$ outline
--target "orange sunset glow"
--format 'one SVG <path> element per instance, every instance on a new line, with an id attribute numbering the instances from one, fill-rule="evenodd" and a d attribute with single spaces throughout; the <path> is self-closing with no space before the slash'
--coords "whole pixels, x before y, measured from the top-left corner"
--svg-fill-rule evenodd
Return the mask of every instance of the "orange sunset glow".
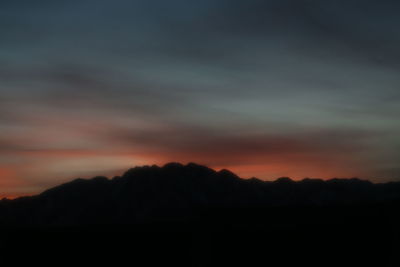
<path id="1" fill-rule="evenodd" d="M 399 113 L 399 91 L 400 77 L 398 69 L 400 40 L 395 33 L 398 17 L 393 15 L 387 5 L 366 3 L 362 13 L 357 5 L 332 3 L 324 1 L 207 1 L 156 1 L 150 6 L 146 1 L 104 1 L 100 3 L 84 0 L 85 4 L 74 1 L 57 4 L 42 3 L 38 9 L 28 4 L 16 5 L 7 0 L 0 9 L 5 25 L 0 50 L 0 196 L 16 196 L 39 193 L 50 187 L 78 177 L 88 178 L 95 175 L 116 176 L 134 166 L 162 164 L 169 162 L 195 162 L 217 169 L 228 168 L 244 178 L 256 177 L 267 181 L 286 176 L 299 180 L 308 177 L 328 179 L 335 177 L 358 177 L 377 182 L 400 180 L 399 155 L 400 134 Z M 375 15 L 375 4 L 386 15 L 384 20 Z"/>

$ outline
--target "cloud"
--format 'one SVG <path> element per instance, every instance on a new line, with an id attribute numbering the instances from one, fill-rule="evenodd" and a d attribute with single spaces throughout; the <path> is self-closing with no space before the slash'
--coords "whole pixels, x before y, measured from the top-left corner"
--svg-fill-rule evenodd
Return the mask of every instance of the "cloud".
<path id="1" fill-rule="evenodd" d="M 12 1 L 1 1 L 0 26 L 3 36 L 0 46 L 0 139 L 0 151 L 10 159 L 26 164 L 26 171 L 33 165 L 45 168 L 50 158 L 57 159 L 52 164 L 61 166 L 75 156 L 87 162 L 102 156 L 118 158 L 123 163 L 143 161 L 150 164 L 154 161 L 197 161 L 211 165 L 235 167 L 243 166 L 264 177 L 279 175 L 329 175 L 323 170 L 331 169 L 339 175 L 350 175 L 382 169 L 382 159 L 392 168 L 397 159 L 393 154 L 400 130 L 396 123 L 400 81 L 398 73 L 400 39 L 396 31 L 400 22 L 397 1 L 383 0 L 312 1 L 306 0 L 287 0 L 121 1 L 86 0 L 82 1 L 39 1 L 40 9 L 26 1 L 17 5 Z"/>
<path id="2" fill-rule="evenodd" d="M 338 130 L 326 130 L 275 134 L 261 133 L 246 133 L 246 129 L 226 130 L 220 129 L 216 130 L 197 127 L 170 125 L 169 127 L 151 131 L 112 130 L 106 135 L 107 141 L 112 145 L 146 156 L 155 160 L 166 162 L 171 160 L 182 161 L 194 161 L 216 167 L 223 166 L 233 166 L 266 165 L 273 164 L 290 168 L 289 166 L 305 166 L 311 172 L 307 175 L 323 175 L 317 165 L 323 165 L 331 169 L 330 173 L 351 167 L 353 168 L 353 173 L 364 172 L 359 167 L 363 154 L 370 149 L 369 144 L 370 139 L 376 137 L 376 133 L 358 131 Z"/>

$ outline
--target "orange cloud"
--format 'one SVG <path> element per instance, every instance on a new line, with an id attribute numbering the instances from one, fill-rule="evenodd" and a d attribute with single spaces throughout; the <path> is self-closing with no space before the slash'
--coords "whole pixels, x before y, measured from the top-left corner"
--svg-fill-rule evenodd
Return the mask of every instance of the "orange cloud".
<path id="1" fill-rule="evenodd" d="M 18 174 L 17 167 L 15 166 L 0 166 L 0 198 L 13 198 L 24 195 L 29 195 L 34 192 L 29 191 L 31 190 L 24 191 L 24 189 L 23 189 L 26 185 L 26 183 L 21 180 Z"/>
<path id="2" fill-rule="evenodd" d="M 331 178 L 335 176 L 347 177 L 362 176 L 365 166 L 362 166 L 363 153 L 367 147 L 364 141 L 371 137 L 371 133 L 362 132 L 329 130 L 304 133 L 277 134 L 259 133 L 249 133 L 229 130 L 225 132 L 204 128 L 181 125 L 163 125 L 157 127 L 141 129 L 131 128 L 126 129 L 115 127 L 107 127 L 100 131 L 96 132 L 95 139 L 100 145 L 95 149 L 90 147 L 52 148 L 46 147 L 34 149 L 21 146 L 17 141 L 11 142 L 5 142 L 1 147 L 8 155 L 18 159 L 19 163 L 11 167 L 3 168 L 0 173 L 2 177 L 6 177 L 9 184 L 8 188 L 14 188 L 13 192 L 21 191 L 25 188 L 36 188 L 37 192 L 46 188 L 77 177 L 90 177 L 96 175 L 116 175 L 133 166 L 148 164 L 162 164 L 172 161 L 178 161 L 183 163 L 194 162 L 218 169 L 225 168 L 230 169 L 243 177 L 256 177 L 268 180 L 283 176 L 287 176 L 300 179 L 306 177 Z M 46 139 L 42 138 L 41 143 Z"/>

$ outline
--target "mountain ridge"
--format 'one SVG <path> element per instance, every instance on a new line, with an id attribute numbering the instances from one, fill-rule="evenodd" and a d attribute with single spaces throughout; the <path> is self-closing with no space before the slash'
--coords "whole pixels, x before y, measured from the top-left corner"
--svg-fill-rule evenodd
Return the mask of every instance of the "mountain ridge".
<path id="1" fill-rule="evenodd" d="M 22 196 L 10 199 L 10 198 L 5 197 L 2 199 L 0 201 L 11 201 L 21 199 L 29 198 L 44 194 L 48 191 L 61 187 L 66 186 L 72 183 L 92 181 L 93 180 L 104 180 L 111 181 L 129 176 L 130 173 L 134 174 L 135 173 L 145 172 L 151 170 L 162 170 L 176 168 L 184 168 L 194 170 L 206 170 L 210 173 L 218 174 L 222 174 L 233 177 L 238 178 L 245 181 L 251 181 L 255 183 L 280 183 L 285 181 L 288 183 L 301 183 L 305 182 L 320 183 L 333 183 L 336 181 L 353 181 L 366 184 L 382 185 L 391 184 L 400 184 L 400 182 L 392 181 L 379 183 L 364 179 L 356 177 L 348 178 L 338 178 L 336 177 L 328 179 L 316 178 L 311 178 L 307 177 L 300 180 L 295 180 L 289 177 L 279 177 L 274 180 L 263 180 L 259 178 L 255 177 L 245 178 L 240 177 L 231 171 L 227 169 L 222 169 L 218 171 L 200 164 L 198 164 L 191 162 L 185 165 L 177 162 L 170 162 L 162 166 L 154 165 L 148 165 L 136 166 L 128 170 L 119 176 L 109 177 L 99 175 L 91 178 L 76 178 L 72 180 L 55 186 L 51 188 L 47 189 L 40 193 L 32 195 L 26 196 Z"/>
<path id="2" fill-rule="evenodd" d="M 390 205 L 400 203 L 400 183 L 375 184 L 371 182 L 355 178 L 349 179 L 333 179 L 324 181 L 319 179 L 306 179 L 299 181 L 294 181 L 287 177 L 283 177 L 271 182 L 257 179 L 242 179 L 230 171 L 225 169 L 217 171 L 202 165 L 191 163 L 185 165 L 178 163 L 169 163 L 161 167 L 156 165 L 131 168 L 121 176 L 117 176 L 111 179 L 100 176 L 89 179 L 83 179 L 79 178 L 47 190 L 35 196 L 0 201 L 0 225 L 64 225 L 97 224 L 142 223 L 165 221 L 192 221 L 204 217 L 211 218 L 219 214 L 209 215 L 208 210 L 252 209 L 257 208 L 262 213 L 274 207 L 296 208 L 313 207 L 348 207 Z"/>
<path id="3" fill-rule="evenodd" d="M 102 262 L 105 256 L 113 265 L 117 261 L 120 265 L 140 259 L 149 264 L 143 266 L 164 266 L 166 258 L 173 262 L 180 261 L 182 266 L 260 266 L 261 262 L 273 266 L 297 266 L 302 263 L 306 266 L 398 266 L 400 210 L 400 183 L 377 184 L 359 179 L 334 179 L 326 181 L 319 179 L 305 179 L 297 182 L 285 177 L 268 182 L 257 179 L 242 179 L 228 170 L 217 171 L 201 165 L 171 163 L 162 167 L 156 166 L 134 167 L 122 175 L 110 179 L 99 176 L 92 179 L 76 179 L 68 183 L 49 189 L 36 196 L 0 201 L 0 250 L 14 261 L 34 258 L 46 252 L 58 259 L 70 259 L 74 264 L 84 258 L 92 263 L 94 258 Z M 21 252 L 30 257 L 20 257 Z"/>

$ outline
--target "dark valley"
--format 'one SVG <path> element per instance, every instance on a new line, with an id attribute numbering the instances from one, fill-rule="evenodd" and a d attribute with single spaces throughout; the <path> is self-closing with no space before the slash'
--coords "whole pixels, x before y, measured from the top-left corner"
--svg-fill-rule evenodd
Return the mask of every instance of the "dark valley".
<path id="1" fill-rule="evenodd" d="M 8 256 L 18 253 L 26 255 L 37 255 L 42 253 L 73 262 L 80 258 L 88 261 L 109 262 L 116 264 L 146 262 L 137 266 L 157 266 L 161 264 L 172 264 L 186 266 L 294 266 L 304 264 L 311 266 L 398 266 L 397 254 L 400 249 L 399 229 L 400 183 L 396 182 L 377 184 L 357 179 L 333 179 L 325 181 L 317 179 L 305 179 L 297 182 L 285 177 L 269 182 L 256 179 L 242 179 L 227 170 L 215 171 L 202 165 L 171 163 L 162 167 L 154 166 L 137 167 L 129 170 L 123 176 L 110 179 L 98 177 L 89 180 L 79 179 L 48 190 L 36 196 L 19 198 L 14 200 L 3 199 L 0 203 L 0 214 L 2 234 L 1 249 Z M 13 261 L 26 261 L 29 257 L 15 257 Z"/>

